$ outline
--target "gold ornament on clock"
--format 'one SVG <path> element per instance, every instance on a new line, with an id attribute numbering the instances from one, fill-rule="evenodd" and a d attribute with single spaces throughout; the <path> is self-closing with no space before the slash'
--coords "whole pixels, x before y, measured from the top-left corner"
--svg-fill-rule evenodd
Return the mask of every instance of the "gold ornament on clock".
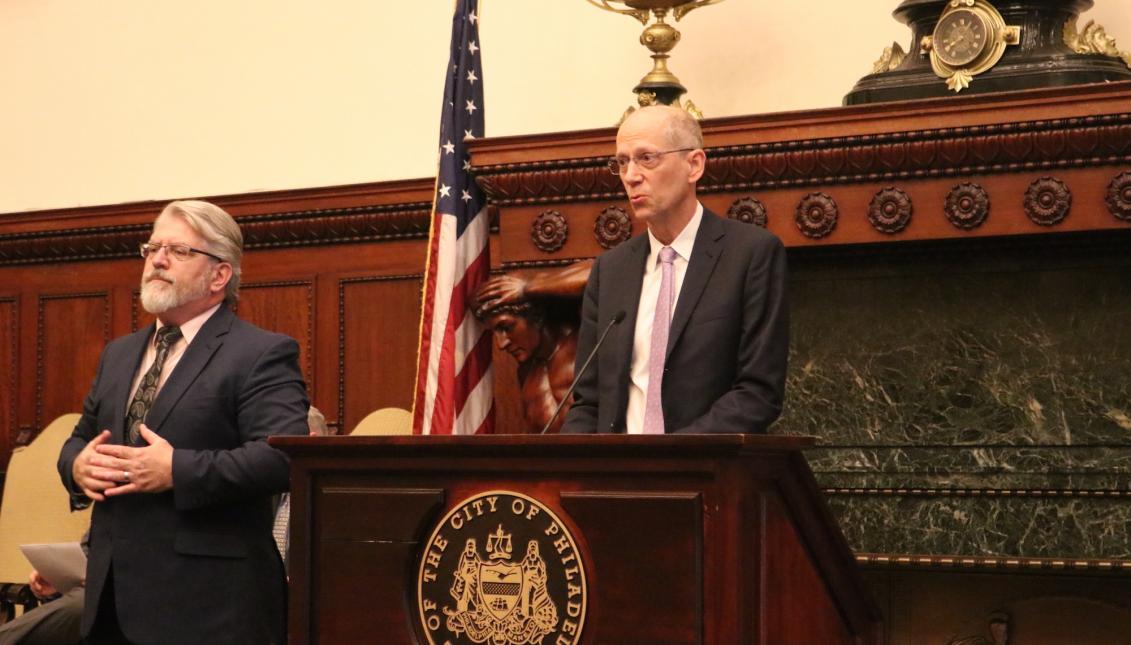
<path id="1" fill-rule="evenodd" d="M 990 69 L 1001 59 L 1007 46 L 1020 44 L 1020 26 L 1007 26 L 1003 17 L 994 6 L 985 0 L 951 0 L 943 11 L 931 36 L 924 37 L 921 46 L 921 54 L 930 56 L 933 71 L 941 78 L 946 79 L 947 85 L 952 91 L 959 92 L 969 86 L 974 76 Z"/>

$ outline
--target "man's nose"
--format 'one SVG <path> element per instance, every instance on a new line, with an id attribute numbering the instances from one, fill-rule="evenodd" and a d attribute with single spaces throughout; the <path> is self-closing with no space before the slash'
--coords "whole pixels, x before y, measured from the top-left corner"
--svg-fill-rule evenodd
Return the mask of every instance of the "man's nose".
<path id="1" fill-rule="evenodd" d="M 634 185 L 639 183 L 644 178 L 636 161 L 632 160 L 627 165 L 624 171 L 621 175 L 622 182 L 626 185 Z"/>
<path id="2" fill-rule="evenodd" d="M 156 267 L 167 267 L 170 263 L 170 255 L 166 247 L 163 246 L 158 249 L 150 253 L 149 256 L 152 265 Z"/>

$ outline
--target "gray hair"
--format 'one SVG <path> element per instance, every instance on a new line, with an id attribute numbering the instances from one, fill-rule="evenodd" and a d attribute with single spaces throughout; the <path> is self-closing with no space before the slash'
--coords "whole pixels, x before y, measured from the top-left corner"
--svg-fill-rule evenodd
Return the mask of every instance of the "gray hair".
<path id="1" fill-rule="evenodd" d="M 158 219 L 167 215 L 179 216 L 198 234 L 205 239 L 208 251 L 219 257 L 232 267 L 232 274 L 225 291 L 225 302 L 231 306 L 237 302 L 240 283 L 243 237 L 238 224 L 225 210 L 208 202 L 196 200 L 181 200 L 169 203 L 160 214 Z"/>

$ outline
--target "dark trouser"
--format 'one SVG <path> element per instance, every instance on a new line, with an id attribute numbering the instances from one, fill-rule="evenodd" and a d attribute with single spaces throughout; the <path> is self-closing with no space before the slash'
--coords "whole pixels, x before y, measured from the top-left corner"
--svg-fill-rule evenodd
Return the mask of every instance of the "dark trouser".
<path id="1" fill-rule="evenodd" d="M 43 604 L 0 626 L 0 645 L 76 645 L 81 642 L 81 624 L 84 601 L 84 588 L 76 587 L 57 599 Z"/>
<path id="2" fill-rule="evenodd" d="M 118 619 L 115 600 L 113 575 L 112 570 L 108 574 L 104 584 L 102 593 L 98 605 L 98 612 L 90 633 L 84 642 L 88 645 L 130 645 L 129 641 L 125 638 L 121 630 Z"/>

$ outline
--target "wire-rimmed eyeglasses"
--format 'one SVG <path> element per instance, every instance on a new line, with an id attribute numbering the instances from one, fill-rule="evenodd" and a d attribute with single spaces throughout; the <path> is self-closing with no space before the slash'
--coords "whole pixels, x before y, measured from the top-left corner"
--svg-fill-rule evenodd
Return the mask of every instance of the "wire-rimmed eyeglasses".
<path id="1" fill-rule="evenodd" d="M 608 160 L 607 165 L 611 173 L 615 175 L 622 175 L 626 173 L 630 162 L 635 162 L 639 167 L 650 170 L 656 168 L 659 164 L 663 155 L 679 152 L 686 152 L 695 150 L 698 148 L 682 148 L 664 151 L 652 151 L 639 153 L 630 158 L 628 157 L 615 157 Z"/>
<path id="2" fill-rule="evenodd" d="M 212 253 L 183 244 L 162 244 L 154 242 L 142 242 L 139 246 L 140 254 L 142 258 L 147 258 L 149 254 L 154 254 L 164 248 L 169 256 L 179 261 L 184 261 L 189 259 L 194 253 L 207 256 L 221 262 L 226 260 Z"/>

